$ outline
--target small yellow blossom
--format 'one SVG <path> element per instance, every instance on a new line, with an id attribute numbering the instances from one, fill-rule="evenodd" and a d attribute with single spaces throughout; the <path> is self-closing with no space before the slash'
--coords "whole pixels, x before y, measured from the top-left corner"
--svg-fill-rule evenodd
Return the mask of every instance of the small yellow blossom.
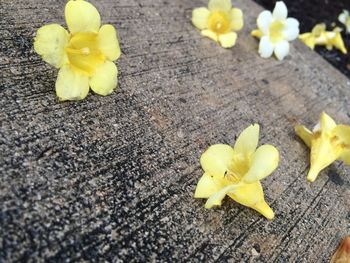
<path id="1" fill-rule="evenodd" d="M 274 53 L 278 60 L 283 60 L 289 53 L 290 46 L 288 41 L 292 41 L 298 37 L 299 33 L 299 22 L 294 18 L 287 17 L 288 11 L 286 6 L 283 1 L 277 1 L 274 9 L 272 13 L 270 11 L 266 10 L 260 13 L 257 19 L 257 25 L 258 29 L 252 31 L 251 35 L 255 37 L 260 38 L 259 47 L 259 53 L 261 57 L 265 58 L 269 58 Z"/>
<path id="2" fill-rule="evenodd" d="M 341 34 L 341 29 L 337 27 L 332 31 L 326 31 L 326 25 L 323 23 L 319 23 L 321 24 L 318 24 L 313 28 L 311 32 L 300 34 L 299 38 L 303 43 L 312 49 L 314 49 L 315 45 L 321 45 L 326 46 L 327 50 L 332 50 L 333 48 L 334 47 L 340 50 L 342 53 L 347 54 L 347 50 L 345 47 Z"/>
<path id="3" fill-rule="evenodd" d="M 192 24 L 200 30 L 202 35 L 220 43 L 222 47 L 229 48 L 235 45 L 237 37 L 237 33 L 232 31 L 240 31 L 243 27 L 243 14 L 241 10 L 237 8 L 232 8 L 231 0 L 209 0 L 208 8 L 205 7 L 195 8 L 192 13 Z"/>
<path id="4" fill-rule="evenodd" d="M 237 202 L 241 204 L 252 208 L 259 212 L 268 219 L 274 219 L 274 213 L 265 200 L 262 186 L 260 180 L 268 176 L 277 168 L 279 160 L 279 152 L 273 145 L 263 145 L 257 148 L 259 137 L 259 124 L 254 124 L 245 129 L 238 138 L 233 149 L 230 145 L 218 144 L 210 146 L 202 155 L 200 161 L 204 173 L 197 185 L 194 198 L 206 198 L 208 199 L 205 205 L 206 208 L 210 208 L 216 205 L 221 205 L 223 198 L 227 195 Z"/>
<path id="5" fill-rule="evenodd" d="M 338 20 L 343 24 L 345 25 L 347 33 L 350 33 L 350 18 L 349 11 L 347 10 L 343 10 L 343 12 L 338 16 Z"/>
<path id="6" fill-rule="evenodd" d="M 310 159 L 310 169 L 307 176 L 307 179 L 312 182 L 317 178 L 319 172 L 337 160 L 342 160 L 345 164 L 350 165 L 350 126 L 342 125 L 337 125 L 331 117 L 324 112 L 322 112 L 320 119 L 320 123 L 316 125 L 312 132 L 302 125 L 297 125 L 294 130 L 297 134 L 311 150 Z"/>
<path id="7" fill-rule="evenodd" d="M 116 65 L 112 62 L 118 59 L 121 53 L 117 37 L 117 33 L 114 27 L 108 24 L 101 27 L 101 20 L 100 15 L 95 7 L 91 4 L 82 0 L 69 0 L 65 7 L 65 17 L 70 34 L 61 25 L 55 24 L 45 25 L 38 30 L 35 38 L 34 47 L 35 51 L 41 56 L 43 60 L 55 67 L 60 69 L 58 75 L 56 82 L 56 93 L 60 100 L 77 100 L 84 99 L 87 95 L 89 91 L 89 87 L 96 93 L 104 96 L 109 94 L 116 88 L 118 71 Z"/>

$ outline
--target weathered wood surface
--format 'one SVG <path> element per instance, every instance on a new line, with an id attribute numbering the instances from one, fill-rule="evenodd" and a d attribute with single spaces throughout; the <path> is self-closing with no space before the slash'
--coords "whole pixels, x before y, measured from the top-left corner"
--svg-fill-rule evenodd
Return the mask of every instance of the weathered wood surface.
<path id="1" fill-rule="evenodd" d="M 261 59 L 257 54 L 257 41 L 249 36 L 249 32 L 254 26 L 260 7 L 248 0 L 238 0 L 237 5 L 245 11 L 245 30 L 240 33 L 237 46 L 229 50 L 224 50 L 210 40 L 202 38 L 190 23 L 191 9 L 206 4 L 204 0 L 187 1 L 149 0 L 92 1 L 100 11 L 104 21 L 115 25 L 119 31 L 123 55 L 118 62 L 120 87 L 118 91 L 107 97 L 92 95 L 82 102 L 58 103 L 54 93 L 54 85 L 57 72 L 42 61 L 32 50 L 32 42 L 36 29 L 47 23 L 64 23 L 63 10 L 66 1 L 46 0 L 13 1 L 1 0 L 0 17 L 1 118 L 0 235 L 0 262 L 26 260 L 33 261 L 136 261 L 215 262 L 327 262 L 342 237 L 350 232 L 350 170 L 338 163 L 323 172 L 316 182 L 310 185 L 305 178 L 308 167 L 308 150 L 292 131 L 295 120 L 313 126 L 324 109 L 339 122 L 350 123 L 350 82 L 320 57 L 297 41 L 293 43 L 290 56 L 282 62 L 272 59 Z M 281 161 L 278 171 L 263 181 L 268 201 L 276 212 L 275 220 L 270 222 L 252 210 L 226 199 L 221 209 L 204 210 L 204 201 L 192 199 L 196 183 L 202 174 L 198 161 L 201 153 L 212 143 L 232 143 L 243 128 L 254 122 L 262 124 L 261 143 L 273 143 L 281 152 Z"/>

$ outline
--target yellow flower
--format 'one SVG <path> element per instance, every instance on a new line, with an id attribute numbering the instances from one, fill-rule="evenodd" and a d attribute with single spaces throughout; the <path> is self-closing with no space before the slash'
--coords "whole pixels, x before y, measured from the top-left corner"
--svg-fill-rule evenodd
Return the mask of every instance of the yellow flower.
<path id="1" fill-rule="evenodd" d="M 350 126 L 336 124 L 333 119 L 324 112 L 322 112 L 320 119 L 320 123 L 316 125 L 312 132 L 302 125 L 297 125 L 294 130 L 297 134 L 311 150 L 310 159 L 310 169 L 306 179 L 312 182 L 316 179 L 320 171 L 327 167 L 336 160 L 342 160 L 348 165 L 350 165 Z"/>
<path id="2" fill-rule="evenodd" d="M 241 10 L 237 8 L 232 8 L 231 0 L 209 0 L 208 8 L 205 7 L 195 8 L 192 13 L 192 22 L 194 26 L 201 30 L 202 35 L 220 43 L 222 47 L 227 48 L 234 46 L 237 38 L 237 34 L 232 31 L 238 31 L 243 28 L 243 14 Z"/>
<path id="3" fill-rule="evenodd" d="M 265 201 L 263 191 L 260 180 L 271 174 L 277 168 L 279 160 L 279 154 L 277 149 L 271 145 L 263 145 L 257 148 L 259 137 L 259 124 L 254 124 L 245 129 L 238 138 L 233 149 L 230 145 L 218 144 L 211 146 L 202 154 L 200 161 L 204 174 L 199 181 L 197 185 L 194 198 L 208 198 L 205 207 L 210 208 L 216 205 L 221 205 L 222 199 L 227 195 L 240 204 L 253 208 L 269 219 L 274 219 L 274 212 Z"/>
<path id="4" fill-rule="evenodd" d="M 333 48 L 334 47 L 340 50 L 342 53 L 347 54 L 347 50 L 344 44 L 341 34 L 341 29 L 337 27 L 332 30 L 334 31 L 326 31 L 326 25 L 323 23 L 319 23 L 321 24 L 318 24 L 313 28 L 311 32 L 300 34 L 299 38 L 303 43 L 312 49 L 314 49 L 315 45 L 321 45 L 326 46 L 327 50 L 332 50 Z"/>
<path id="5" fill-rule="evenodd" d="M 349 11 L 347 10 L 343 10 L 343 12 L 338 16 L 338 20 L 343 24 L 345 25 L 347 33 L 350 33 L 350 18 Z"/>
<path id="6" fill-rule="evenodd" d="M 82 0 L 70 0 L 65 7 L 65 17 L 70 34 L 61 26 L 57 24 L 52 24 L 41 27 L 37 32 L 34 44 L 34 48 L 37 53 L 42 56 L 43 60 L 59 69 L 58 77 L 56 81 L 56 93 L 60 100 L 77 100 L 84 99 L 87 95 L 89 91 L 89 87 L 96 93 L 104 96 L 110 94 L 117 85 L 117 79 L 118 71 L 116 65 L 112 62 L 119 58 L 121 52 L 115 28 L 111 25 L 103 25 L 101 28 L 101 21 L 100 16 L 96 8 L 91 4 Z"/>
<path id="7" fill-rule="evenodd" d="M 269 58 L 274 53 L 278 60 L 283 60 L 289 53 L 290 46 L 289 41 L 292 41 L 298 37 L 299 33 L 299 22 L 294 18 L 287 17 L 288 15 L 288 11 L 286 6 L 283 1 L 277 1 L 272 13 L 267 10 L 262 11 L 259 15 L 257 19 L 257 25 L 258 29 L 252 31 L 251 35 L 255 37 L 260 38 L 259 47 L 259 53 L 261 57 L 265 58 Z"/>

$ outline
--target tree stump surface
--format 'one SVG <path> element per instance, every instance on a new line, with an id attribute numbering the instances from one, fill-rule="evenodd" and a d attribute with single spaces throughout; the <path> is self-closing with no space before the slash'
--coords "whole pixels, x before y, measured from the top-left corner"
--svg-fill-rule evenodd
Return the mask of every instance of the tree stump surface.
<path id="1" fill-rule="evenodd" d="M 37 29 L 46 23 L 64 24 L 64 1 L 48 0 L 2 0 L 0 4 L 0 75 L 1 126 L 0 159 L 0 262 L 74 262 L 78 261 L 111 262 L 328 262 L 340 240 L 350 232 L 350 169 L 338 162 L 325 169 L 312 185 L 305 180 L 309 162 L 309 150 L 294 133 L 293 126 L 299 122 L 311 128 L 317 123 L 323 109 L 339 123 L 350 123 L 350 81 L 299 41 L 292 42 L 290 54 L 284 61 L 260 58 L 257 53 L 258 41 L 249 35 L 262 8 L 249 0 L 236 0 L 236 6 L 244 10 L 245 25 L 234 48 L 225 50 L 211 40 L 202 37 L 190 22 L 193 8 L 207 5 L 205 0 L 149 0 L 91 1 L 100 11 L 103 22 L 113 24 L 118 30 L 122 53 L 117 63 L 119 71 L 119 89 L 105 98 L 91 94 L 83 101 L 59 103 L 54 91 L 57 70 L 44 63 L 33 51 L 33 38 Z M 205 200 L 193 199 L 195 187 L 203 172 L 199 164 L 199 157 L 208 146 L 217 143 L 233 144 L 238 134 L 253 122 L 261 125 L 260 144 L 271 143 L 279 149 L 281 157 L 279 168 L 262 182 L 267 200 L 276 213 L 276 218 L 270 222 L 253 210 L 226 198 L 221 207 L 209 210 L 204 208 Z"/>

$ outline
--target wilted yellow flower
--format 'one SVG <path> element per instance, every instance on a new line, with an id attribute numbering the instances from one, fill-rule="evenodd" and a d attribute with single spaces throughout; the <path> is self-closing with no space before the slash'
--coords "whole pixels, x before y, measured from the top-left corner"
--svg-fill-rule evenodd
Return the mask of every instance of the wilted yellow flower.
<path id="1" fill-rule="evenodd" d="M 279 154 L 277 149 L 271 145 L 263 145 L 257 148 L 259 137 L 259 124 L 254 124 L 245 129 L 238 138 L 233 149 L 230 145 L 218 144 L 211 146 L 202 154 L 200 161 L 204 173 L 197 185 L 194 198 L 208 198 L 205 207 L 210 208 L 216 205 L 221 205 L 222 199 L 227 195 L 240 204 L 253 208 L 269 219 L 274 219 L 274 213 L 264 199 L 263 189 L 261 185 L 260 180 L 268 176 L 277 168 L 279 160 Z"/>
<path id="2" fill-rule="evenodd" d="M 89 91 L 89 86 L 96 93 L 100 95 L 109 95 L 117 85 L 117 77 L 118 71 L 116 65 L 112 62 L 118 59 L 121 53 L 115 28 L 111 25 L 103 25 L 101 28 L 101 21 L 100 16 L 96 8 L 91 4 L 82 0 L 70 0 L 65 7 L 65 17 L 70 34 L 61 26 L 57 24 L 52 24 L 41 27 L 37 32 L 34 44 L 34 48 L 37 53 L 42 56 L 43 60 L 59 69 L 58 77 L 56 81 L 56 93 L 60 100 L 79 100 L 85 98 Z"/>
<path id="3" fill-rule="evenodd" d="M 297 125 L 294 130 L 297 134 L 311 150 L 310 159 L 310 169 L 307 176 L 307 179 L 312 182 L 317 178 L 319 172 L 337 160 L 342 160 L 348 165 L 350 165 L 350 126 L 342 125 L 337 125 L 331 117 L 324 112 L 321 112 L 320 123 L 316 125 L 312 132 L 302 125 Z"/>
<path id="4" fill-rule="evenodd" d="M 345 25 L 346 29 L 347 32 L 350 33 L 350 18 L 349 11 L 347 10 L 343 10 L 343 12 L 338 16 L 338 20 L 343 24 Z"/>
<path id="5" fill-rule="evenodd" d="M 209 0 L 208 8 L 205 7 L 195 8 L 192 13 L 192 22 L 194 26 L 201 30 L 201 34 L 215 41 L 220 43 L 222 47 L 229 48 L 235 45 L 237 37 L 237 33 L 232 31 L 239 31 L 243 26 L 243 14 L 241 10 L 237 8 L 232 8 L 231 0 Z"/>
<path id="6" fill-rule="evenodd" d="M 347 54 L 347 50 L 344 44 L 341 34 L 341 29 L 337 27 L 332 30 L 334 31 L 326 31 L 326 26 L 324 23 L 320 23 L 315 26 L 312 30 L 312 31 L 308 33 L 304 33 L 299 36 L 299 39 L 306 45 L 312 49 L 314 49 L 315 45 L 321 45 L 326 46 L 327 50 L 332 50 L 333 48 L 334 47 L 340 50 L 342 53 Z"/>
<path id="7" fill-rule="evenodd" d="M 350 263 L 350 236 L 347 236 L 342 240 L 333 256 L 332 257 L 330 263 Z"/>
<path id="8" fill-rule="evenodd" d="M 252 31 L 251 35 L 255 37 L 260 38 L 259 47 L 259 53 L 261 57 L 265 58 L 269 58 L 274 53 L 278 60 L 283 60 L 289 53 L 290 46 L 288 41 L 292 41 L 298 37 L 299 33 L 299 22 L 294 18 L 288 17 L 288 11 L 286 6 L 283 1 L 277 1 L 272 13 L 267 10 L 262 11 L 259 15 L 257 19 L 257 25 L 258 29 Z"/>

